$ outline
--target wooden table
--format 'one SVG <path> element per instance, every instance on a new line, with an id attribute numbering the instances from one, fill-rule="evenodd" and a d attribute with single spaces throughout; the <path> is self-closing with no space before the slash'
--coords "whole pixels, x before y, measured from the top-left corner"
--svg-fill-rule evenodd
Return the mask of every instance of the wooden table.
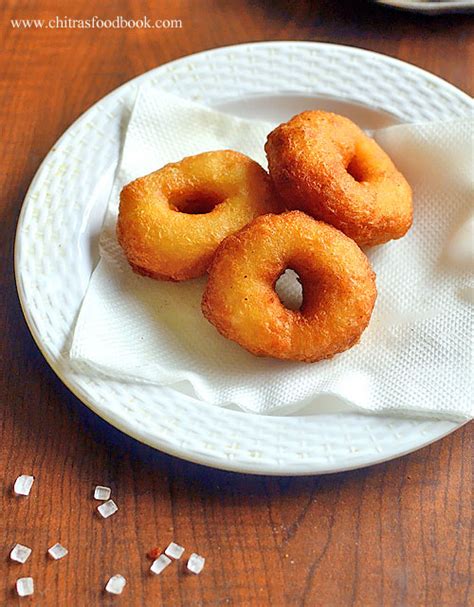
<path id="1" fill-rule="evenodd" d="M 473 600 L 469 537 L 471 517 L 472 425 L 410 456 L 365 470 L 323 477 L 267 478 L 221 472 L 186 463 L 144 447 L 102 422 L 67 391 L 42 358 L 24 323 L 15 291 L 11 256 L 15 226 L 25 192 L 41 160 L 62 132 L 90 105 L 128 79 L 165 62 L 199 50 L 246 41 L 281 39 L 319 40 L 354 45 L 392 55 L 425 68 L 472 94 L 472 58 L 474 51 L 472 22 L 466 15 L 435 18 L 400 13 L 359 1 L 210 0 L 130 1 L 102 2 L 93 8 L 84 0 L 60 4 L 49 0 L 33 3 L 5 0 L 2 23 L 5 40 L 1 66 L 2 164 L 0 315 L 1 344 L 0 537 L 0 605 L 18 604 L 13 585 L 21 575 L 33 575 L 37 587 L 34 599 L 24 604 L 67 607 L 105 605 L 192 607 L 229 605 L 238 607 L 464 606 Z M 159 30 L 13 29 L 10 18 L 52 19 L 56 16 L 76 18 L 150 17 L 182 19 L 183 29 Z M 172 539 L 208 557 L 206 568 L 199 578 L 185 574 L 180 563 L 158 578 L 147 575 L 147 550 L 156 545 L 162 548 Z M 110 484 L 121 511 L 105 522 L 94 515 L 93 485 Z M 29 499 L 12 497 L 12 482 L 20 472 L 37 476 Z M 120 571 L 129 581 L 122 597 L 106 596 L 102 590 L 109 575 Z M 9 563 L 8 552 L 17 541 L 35 549 L 26 565 Z M 63 561 L 47 560 L 46 549 L 58 540 L 71 551 Z"/>

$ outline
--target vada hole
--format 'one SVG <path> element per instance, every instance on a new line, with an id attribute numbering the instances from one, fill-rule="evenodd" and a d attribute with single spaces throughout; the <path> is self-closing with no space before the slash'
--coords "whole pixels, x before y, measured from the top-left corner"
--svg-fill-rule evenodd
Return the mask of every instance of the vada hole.
<path id="1" fill-rule="evenodd" d="M 172 194 L 169 199 L 169 205 L 171 209 L 183 213 L 197 215 L 210 213 L 217 205 L 223 202 L 223 197 L 219 196 L 216 193 L 200 191 L 192 191 L 194 192 L 181 193 L 183 192 Z"/>
<path id="2" fill-rule="evenodd" d="M 358 182 L 362 182 L 365 180 L 364 177 L 362 168 L 358 160 L 357 156 L 353 156 L 353 157 L 346 168 L 347 172 L 352 176 L 354 180 Z"/>
<path id="3" fill-rule="evenodd" d="M 283 306 L 292 311 L 299 311 L 303 302 L 303 289 L 299 275 L 292 269 L 288 268 L 280 275 L 275 284 L 275 290 Z"/>

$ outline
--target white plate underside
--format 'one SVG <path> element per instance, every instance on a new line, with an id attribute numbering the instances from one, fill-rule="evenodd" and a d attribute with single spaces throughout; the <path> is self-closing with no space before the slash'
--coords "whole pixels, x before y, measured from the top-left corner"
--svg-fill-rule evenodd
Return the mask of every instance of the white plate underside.
<path id="1" fill-rule="evenodd" d="M 378 463 L 420 448 L 456 429 L 460 424 L 444 420 L 403 418 L 359 413 L 327 399 L 320 402 L 317 414 L 285 416 L 258 416 L 208 405 L 185 393 L 185 389 L 118 382 L 106 377 L 83 376 L 73 371 L 67 358 L 68 340 L 98 254 L 98 237 L 120 149 L 125 119 L 121 122 L 125 101 L 133 98 L 139 85 L 151 80 L 170 92 L 245 117 L 281 121 L 304 109 L 319 108 L 343 113 L 368 129 L 399 123 L 459 118 L 472 110 L 470 98 L 451 85 L 415 67 L 387 57 L 348 47 L 306 42 L 277 42 L 240 45 L 204 52 L 163 65 L 127 83 L 97 103 L 76 121 L 53 147 L 36 174 L 25 200 L 18 225 L 15 255 L 15 269 L 19 295 L 28 325 L 44 356 L 63 382 L 92 410 L 125 433 L 157 449 L 199 463 L 230 470 L 281 475 L 335 472 Z"/>
<path id="2" fill-rule="evenodd" d="M 416 0 L 376 0 L 377 3 L 408 11 L 434 15 L 438 14 L 457 13 L 469 13 L 474 11 L 474 0 L 454 0 L 438 1 Z"/>

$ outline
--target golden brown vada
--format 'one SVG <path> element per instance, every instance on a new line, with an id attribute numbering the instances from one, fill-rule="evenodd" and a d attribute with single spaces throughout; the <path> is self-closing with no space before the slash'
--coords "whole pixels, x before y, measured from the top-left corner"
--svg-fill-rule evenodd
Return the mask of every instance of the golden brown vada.
<path id="1" fill-rule="evenodd" d="M 236 342 L 255 355 L 310 362 L 329 358 L 357 343 L 371 316 L 376 297 L 375 275 L 366 257 L 354 241 L 335 228 L 298 211 L 293 211 L 278 215 L 270 214 L 259 217 L 239 232 L 226 238 L 219 247 L 209 270 L 209 280 L 203 296 L 202 309 L 205 316 L 222 335 Z M 282 304 L 275 290 L 276 281 L 289 267 L 298 274 L 303 290 L 303 302 L 299 310 L 290 310 Z"/>
<path id="2" fill-rule="evenodd" d="M 413 216 L 411 188 L 403 176 L 396 168 L 391 160 L 378 144 L 347 118 L 335 114 L 319 111 L 306 111 L 294 117 L 288 122 L 279 126 L 269 134 L 265 148 L 267 155 L 270 173 L 277 191 L 288 209 L 299 209 L 334 226 L 356 241 L 361 246 L 372 246 L 402 237 L 411 226 Z"/>
<path id="3" fill-rule="evenodd" d="M 225 237 L 239 230 L 258 215 L 276 211 L 276 200 L 270 178 L 260 165 L 245 155 L 234 151 L 224 150 L 199 154 L 165 166 L 159 170 L 136 180 L 124 187 L 121 193 L 117 230 L 118 239 L 133 270 L 143 275 L 158 279 L 178 281 L 198 277 L 205 273 L 218 246 Z"/>

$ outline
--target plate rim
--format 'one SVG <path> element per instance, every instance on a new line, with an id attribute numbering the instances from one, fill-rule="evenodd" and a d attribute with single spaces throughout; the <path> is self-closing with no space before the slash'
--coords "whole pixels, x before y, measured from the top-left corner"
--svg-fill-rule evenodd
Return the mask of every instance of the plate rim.
<path id="1" fill-rule="evenodd" d="M 123 90 L 142 79 L 146 80 L 150 74 L 171 66 L 182 61 L 214 53 L 224 53 L 234 48 L 274 46 L 289 47 L 296 45 L 301 46 L 342 48 L 357 53 L 381 57 L 386 61 L 402 64 L 404 69 L 409 69 L 420 73 L 426 78 L 440 82 L 444 88 L 448 87 L 455 90 L 457 95 L 463 96 L 471 102 L 471 97 L 465 92 L 439 77 L 412 64 L 384 54 L 351 46 L 325 42 L 298 41 L 287 40 L 283 41 L 266 41 L 245 43 L 207 49 L 183 56 L 155 67 L 123 83 L 99 99 L 81 113 L 53 144 L 38 168 L 26 192 L 18 219 L 14 247 L 14 273 L 17 292 L 23 314 L 30 332 L 37 346 L 49 365 L 60 380 L 75 396 L 93 412 L 125 434 L 155 449 L 188 461 L 220 469 L 253 474 L 282 476 L 289 475 L 328 474 L 370 466 L 397 458 L 422 448 L 442 438 L 464 425 L 466 421 L 457 422 L 445 419 L 446 426 L 442 431 L 429 437 L 426 441 L 394 453 L 389 453 L 382 457 L 375 457 L 371 454 L 359 458 L 353 457 L 338 462 L 337 466 L 331 465 L 327 467 L 289 464 L 280 469 L 264 463 L 240 461 L 216 456 L 196 450 L 181 449 L 169 444 L 162 437 L 151 439 L 145 431 L 137 432 L 134 427 L 130 428 L 122 416 L 117 416 L 95 404 L 72 378 L 63 373 L 58 362 L 48 350 L 43 342 L 28 308 L 27 297 L 20 273 L 20 232 L 31 194 L 52 153 L 68 135 L 71 130 L 77 127 L 96 106 L 114 97 L 118 97 Z M 249 416 L 247 412 L 226 410 L 227 413 L 239 416 Z"/>
<path id="2" fill-rule="evenodd" d="M 471 11 L 474 9 L 474 2 L 471 0 L 452 0 L 437 2 L 422 2 L 419 0 L 375 0 L 377 4 L 386 6 L 398 9 L 427 14 L 447 14 L 452 12 Z"/>

